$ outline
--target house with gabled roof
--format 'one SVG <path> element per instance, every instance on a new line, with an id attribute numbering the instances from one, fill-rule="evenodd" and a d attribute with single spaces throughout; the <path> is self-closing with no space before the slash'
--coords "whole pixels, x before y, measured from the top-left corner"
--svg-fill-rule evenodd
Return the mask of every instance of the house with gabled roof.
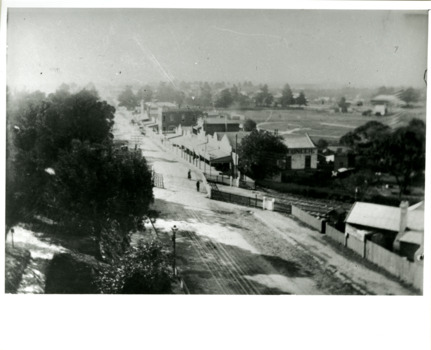
<path id="1" fill-rule="evenodd" d="M 424 203 L 420 202 L 415 205 L 409 207 L 408 202 L 402 201 L 399 207 L 395 207 L 371 203 L 360 202 L 356 202 L 351 209 L 346 218 L 346 226 L 345 230 L 346 234 L 353 236 L 361 241 L 370 240 L 379 245 L 411 260 L 417 260 L 423 253 L 424 227 Z"/>

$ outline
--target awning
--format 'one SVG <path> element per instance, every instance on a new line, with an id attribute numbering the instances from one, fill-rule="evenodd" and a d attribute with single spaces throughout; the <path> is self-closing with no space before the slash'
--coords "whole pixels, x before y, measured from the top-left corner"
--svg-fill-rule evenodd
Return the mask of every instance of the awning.
<path id="1" fill-rule="evenodd" d="M 158 127 L 158 124 L 157 123 L 154 123 L 150 124 L 145 124 L 143 125 L 147 128 L 151 128 Z"/>
<path id="2" fill-rule="evenodd" d="M 229 155 L 230 156 L 226 156 L 218 158 L 214 158 L 210 159 L 211 164 L 222 163 L 230 163 L 232 161 L 232 157 Z"/>

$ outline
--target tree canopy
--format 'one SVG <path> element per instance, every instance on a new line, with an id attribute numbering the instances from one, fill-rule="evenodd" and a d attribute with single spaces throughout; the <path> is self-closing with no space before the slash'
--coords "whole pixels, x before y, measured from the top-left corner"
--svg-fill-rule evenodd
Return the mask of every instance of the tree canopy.
<path id="1" fill-rule="evenodd" d="M 276 174 L 280 169 L 277 162 L 285 158 L 287 150 L 287 146 L 282 141 L 282 137 L 278 136 L 266 131 L 254 129 L 250 134 L 243 138 L 238 148 L 239 160 L 239 169 L 249 176 L 257 180 L 260 180 Z"/>
<path id="2" fill-rule="evenodd" d="M 399 96 L 401 100 L 403 100 L 408 105 L 409 105 L 413 102 L 417 102 L 419 99 L 420 94 L 419 91 L 410 87 L 410 88 L 407 89 L 401 92 L 400 96 Z"/>
<path id="3" fill-rule="evenodd" d="M 119 106 L 121 106 L 125 107 L 129 110 L 132 110 L 138 106 L 139 106 L 140 102 L 140 98 L 136 95 L 134 93 L 131 86 L 126 86 L 126 88 L 122 91 L 118 97 Z"/>
<path id="4" fill-rule="evenodd" d="M 60 90 L 46 97 L 42 94 L 25 94 L 17 100 L 8 102 L 8 119 L 13 127 L 14 132 L 9 128 L 8 132 L 13 140 L 8 146 L 11 150 L 9 154 L 7 176 L 9 186 L 7 196 L 8 200 L 7 207 L 10 213 L 7 225 L 11 226 L 18 220 L 25 221 L 26 217 L 41 214 L 53 219 L 66 231 L 75 234 L 91 235 L 99 241 L 102 256 L 109 258 L 127 247 L 129 231 L 133 228 L 137 219 L 145 214 L 152 199 L 151 175 L 146 162 L 139 152 L 118 150 L 113 147 L 111 130 L 114 122 L 114 108 L 98 98 L 94 92 L 83 90 L 73 95 L 65 90 Z M 14 208 L 19 208 L 19 215 L 14 214 Z M 106 244 L 110 240 L 116 244 Z"/>
<path id="5" fill-rule="evenodd" d="M 290 84 L 286 84 L 283 89 L 282 92 L 282 96 L 280 102 L 282 107 L 286 107 L 290 105 L 295 103 L 293 96 L 292 91 L 289 85 Z"/>
<path id="6" fill-rule="evenodd" d="M 425 124 L 422 120 L 416 119 L 412 119 L 407 126 L 400 127 L 394 130 L 387 126 L 376 121 L 371 121 L 359 127 L 343 136 L 340 140 L 340 144 L 351 146 L 357 155 L 356 162 L 360 168 L 389 173 L 395 177 L 400 189 L 400 194 L 406 194 L 411 183 L 412 176 L 425 170 Z"/>
<path id="7" fill-rule="evenodd" d="M 417 173 L 425 170 L 425 124 L 422 120 L 416 119 L 412 119 L 407 126 L 398 128 L 391 134 L 381 139 L 377 140 L 376 145 L 376 150 L 378 150 L 378 159 L 380 167 L 394 176 L 400 188 L 400 193 L 406 194 L 410 186 L 412 176 Z"/>
<path id="8" fill-rule="evenodd" d="M 244 123 L 243 129 L 245 130 L 243 131 L 252 131 L 256 129 L 256 122 L 250 119 L 246 119 Z"/>
<path id="9" fill-rule="evenodd" d="M 215 103 L 215 107 L 220 108 L 226 108 L 230 106 L 233 103 L 234 99 L 229 89 L 223 89 L 220 93 L 219 97 L 216 99 Z"/>
<path id="10" fill-rule="evenodd" d="M 307 105 L 307 100 L 305 96 L 304 92 L 300 92 L 299 96 L 297 97 L 295 103 L 296 101 L 296 104 L 301 106 L 304 105 L 304 106 Z"/>
<path id="11" fill-rule="evenodd" d="M 257 106 L 263 106 L 268 107 L 272 105 L 274 99 L 273 95 L 269 92 L 268 86 L 269 85 L 265 84 L 256 95 L 255 98 L 256 107 Z"/>

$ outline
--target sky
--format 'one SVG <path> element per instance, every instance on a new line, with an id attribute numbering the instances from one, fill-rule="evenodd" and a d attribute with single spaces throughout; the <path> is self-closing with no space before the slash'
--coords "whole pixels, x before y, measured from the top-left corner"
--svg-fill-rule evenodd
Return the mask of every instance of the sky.
<path id="1" fill-rule="evenodd" d="M 297 10 L 246 10 L 140 9 L 48 9 L 8 8 L 6 83 L 13 89 L 53 91 L 63 82 L 84 85 L 92 81 L 97 86 L 122 86 L 126 84 L 142 85 L 149 82 L 167 81 L 175 85 L 177 81 L 218 81 L 235 82 L 248 80 L 273 86 L 288 83 L 292 86 L 313 84 L 328 87 L 340 85 L 357 87 L 402 86 L 424 87 L 423 77 L 427 61 L 427 15 L 425 11 Z"/>

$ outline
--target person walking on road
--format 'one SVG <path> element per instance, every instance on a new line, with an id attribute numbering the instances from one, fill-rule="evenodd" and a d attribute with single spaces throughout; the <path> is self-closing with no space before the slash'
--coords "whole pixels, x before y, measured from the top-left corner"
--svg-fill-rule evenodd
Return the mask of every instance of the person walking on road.
<path id="1" fill-rule="evenodd" d="M 196 186 L 197 192 L 200 192 L 200 181 L 199 179 L 196 183 Z"/>
<path id="2" fill-rule="evenodd" d="M 188 179 L 191 180 L 191 170 L 188 170 Z"/>

